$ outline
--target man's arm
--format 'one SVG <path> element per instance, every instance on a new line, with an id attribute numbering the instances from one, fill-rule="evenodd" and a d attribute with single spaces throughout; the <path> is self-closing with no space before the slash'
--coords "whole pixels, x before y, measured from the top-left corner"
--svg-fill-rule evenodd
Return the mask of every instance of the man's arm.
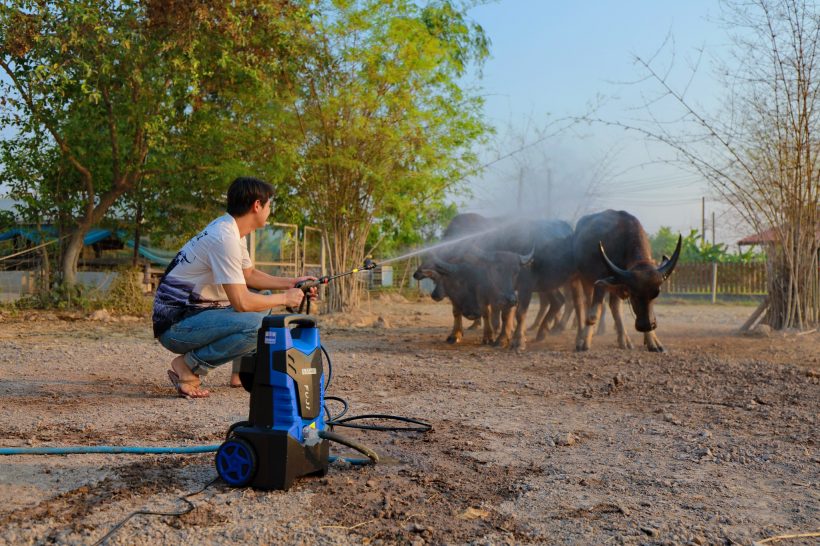
<path id="1" fill-rule="evenodd" d="M 294 281 L 293 279 L 287 279 L 291 283 L 289 288 L 283 293 L 266 295 L 248 291 L 248 285 L 240 284 L 222 284 L 224 288 L 232 307 L 237 311 L 242 312 L 249 312 L 264 311 L 279 306 L 298 307 L 304 296 L 303 290 L 296 288 L 292 288 Z"/>
<path id="2" fill-rule="evenodd" d="M 286 277 L 277 277 L 263 272 L 255 268 L 251 267 L 243 270 L 243 272 L 247 286 L 257 290 L 285 290 L 293 287 L 298 279 Z"/>

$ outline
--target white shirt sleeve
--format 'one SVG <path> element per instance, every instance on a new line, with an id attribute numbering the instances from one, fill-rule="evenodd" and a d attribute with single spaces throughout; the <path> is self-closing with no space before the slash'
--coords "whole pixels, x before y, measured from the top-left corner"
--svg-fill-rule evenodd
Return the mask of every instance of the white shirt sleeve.
<path id="1" fill-rule="evenodd" d="M 246 284 L 243 272 L 243 266 L 250 261 L 247 250 L 242 243 L 245 239 L 240 240 L 228 237 L 221 237 L 219 242 L 209 254 L 214 278 L 214 283 L 219 284 Z"/>
<path id="2" fill-rule="evenodd" d="M 242 270 L 247 269 L 253 267 L 253 264 L 250 258 L 248 250 L 247 240 L 246 236 L 241 238 L 242 260 Z"/>

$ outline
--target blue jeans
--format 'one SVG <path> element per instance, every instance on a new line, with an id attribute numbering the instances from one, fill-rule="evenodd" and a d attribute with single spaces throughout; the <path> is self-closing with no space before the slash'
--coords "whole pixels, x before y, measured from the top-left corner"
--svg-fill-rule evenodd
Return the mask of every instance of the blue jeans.
<path id="1" fill-rule="evenodd" d="M 212 309 L 200 312 L 175 324 L 157 339 L 167 349 L 175 353 L 184 355 L 185 362 L 195 375 L 205 375 L 220 365 L 255 352 L 257 347 L 257 333 L 262 321 L 269 311 L 255 312 L 238 312 L 230 307 L 222 309 Z"/>

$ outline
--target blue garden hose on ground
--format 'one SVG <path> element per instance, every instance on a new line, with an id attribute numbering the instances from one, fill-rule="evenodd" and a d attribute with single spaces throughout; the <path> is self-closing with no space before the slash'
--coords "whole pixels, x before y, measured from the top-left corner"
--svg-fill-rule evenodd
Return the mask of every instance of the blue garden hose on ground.
<path id="1" fill-rule="evenodd" d="M 105 453 L 110 454 L 185 454 L 215 452 L 219 450 L 220 444 L 215 445 L 193 446 L 161 447 L 126 446 L 78 446 L 56 447 L 10 447 L 0 448 L 0 456 L 5 455 L 56 455 Z M 328 459 L 331 463 L 339 459 L 354 465 L 361 465 L 373 463 L 371 459 L 343 458 L 331 455 Z"/>
<path id="2" fill-rule="evenodd" d="M 0 455 L 19 455 L 23 454 L 46 455 L 109 453 L 154 454 L 183 453 L 197 453 L 216 452 L 220 444 L 216 445 L 194 446 L 162 447 L 118 446 L 81 446 L 59 447 L 20 447 L 0 448 Z"/>

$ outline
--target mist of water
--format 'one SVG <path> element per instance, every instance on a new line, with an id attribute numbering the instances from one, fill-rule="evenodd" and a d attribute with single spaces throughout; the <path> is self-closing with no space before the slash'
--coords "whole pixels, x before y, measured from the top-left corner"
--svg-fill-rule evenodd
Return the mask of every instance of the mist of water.
<path id="1" fill-rule="evenodd" d="M 468 240 L 495 232 L 506 227 L 516 221 L 511 219 L 510 221 L 499 224 L 488 229 L 465 235 L 454 239 L 450 239 L 419 249 L 411 251 L 402 255 L 378 262 L 380 266 L 403 260 L 422 254 L 436 251 L 437 250 L 461 243 Z"/>

